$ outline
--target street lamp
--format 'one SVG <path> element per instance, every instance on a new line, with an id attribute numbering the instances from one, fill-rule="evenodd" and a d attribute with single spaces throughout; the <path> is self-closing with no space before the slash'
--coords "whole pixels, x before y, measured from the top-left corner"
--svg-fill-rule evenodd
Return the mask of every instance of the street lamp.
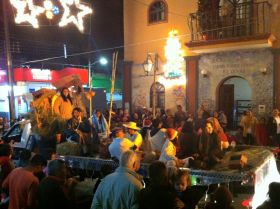
<path id="1" fill-rule="evenodd" d="M 148 52 L 146 60 L 144 61 L 142 65 L 144 69 L 144 71 L 147 76 L 153 71 L 153 92 L 152 109 L 153 119 L 157 118 L 156 117 L 156 73 L 158 70 L 158 55 L 157 53 L 153 53 L 154 57 L 154 61 L 153 63 L 152 54 Z"/>
<path id="2" fill-rule="evenodd" d="M 108 64 L 108 62 L 107 58 L 103 57 L 99 57 L 101 58 L 97 60 L 92 63 L 91 63 L 89 59 L 88 67 L 88 71 L 89 77 L 88 75 L 89 81 L 88 79 L 88 84 L 91 88 L 91 66 L 95 65 L 95 64 L 99 63 L 99 64 L 104 66 Z"/>
<path id="3" fill-rule="evenodd" d="M 91 92 L 92 89 L 92 85 L 91 66 L 95 65 L 96 63 L 100 63 L 102 65 L 107 65 L 108 61 L 105 57 L 101 57 L 100 59 L 95 61 L 96 62 L 91 63 L 89 58 L 88 65 L 88 85 L 90 89 Z M 90 118 L 92 115 L 92 97 L 90 97 Z"/>

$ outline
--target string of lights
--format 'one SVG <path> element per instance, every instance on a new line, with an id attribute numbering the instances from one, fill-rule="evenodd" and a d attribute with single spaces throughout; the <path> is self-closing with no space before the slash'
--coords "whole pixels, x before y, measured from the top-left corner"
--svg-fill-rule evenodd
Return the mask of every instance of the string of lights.
<path id="1" fill-rule="evenodd" d="M 53 5 L 52 1 L 48 0 L 44 1 L 42 6 L 34 5 L 33 0 L 10 0 L 11 4 L 16 10 L 15 23 L 20 24 L 26 22 L 30 23 L 34 28 L 39 28 L 38 15 L 45 14 L 48 19 L 52 19 L 54 15 L 59 13 L 59 9 L 57 5 Z M 81 33 L 84 29 L 84 23 L 83 18 L 88 15 L 92 13 L 92 9 L 86 5 L 80 3 L 80 0 L 59 0 L 57 1 L 63 9 L 63 13 L 61 18 L 59 21 L 58 26 L 63 27 L 71 23 L 72 23 L 78 28 Z M 76 15 L 71 14 L 70 7 L 71 7 L 74 5 L 78 11 Z M 26 12 L 27 9 L 31 12 Z"/>

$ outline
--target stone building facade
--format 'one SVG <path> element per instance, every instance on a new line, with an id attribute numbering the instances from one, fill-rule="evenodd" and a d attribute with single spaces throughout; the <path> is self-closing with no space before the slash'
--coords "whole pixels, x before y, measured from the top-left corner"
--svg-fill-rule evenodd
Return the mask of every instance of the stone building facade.
<path id="1" fill-rule="evenodd" d="M 207 77 L 205 77 L 200 73 L 198 79 L 199 86 L 198 91 L 198 104 L 204 104 L 208 105 L 210 110 L 219 109 L 217 100 L 224 99 L 216 97 L 221 85 L 228 79 L 232 77 L 239 77 L 247 80 L 252 91 L 251 104 L 250 106 L 255 113 L 258 113 L 258 105 L 265 105 L 265 113 L 270 113 L 273 107 L 274 97 L 273 93 L 274 77 L 274 58 L 270 49 L 260 49 L 258 50 L 249 50 L 225 52 L 202 55 L 198 63 L 199 72 L 203 70 L 207 71 Z M 265 68 L 267 72 L 260 72 Z"/>

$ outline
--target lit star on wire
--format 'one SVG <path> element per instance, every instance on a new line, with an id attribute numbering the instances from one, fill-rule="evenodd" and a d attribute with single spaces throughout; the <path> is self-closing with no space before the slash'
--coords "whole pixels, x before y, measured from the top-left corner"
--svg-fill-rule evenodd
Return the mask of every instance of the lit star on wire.
<path id="1" fill-rule="evenodd" d="M 44 12 L 45 10 L 44 8 L 39 6 L 35 6 L 33 3 L 33 0 L 10 0 L 11 4 L 16 8 L 17 12 L 15 19 L 15 21 L 18 25 L 19 24 L 23 22 L 28 22 L 35 28 L 39 28 L 39 26 L 37 16 Z M 26 8 L 30 10 L 30 13 L 25 13 L 25 10 Z"/>
<path id="2" fill-rule="evenodd" d="M 64 12 L 60 22 L 59 21 L 59 26 L 62 27 L 67 25 L 72 22 L 73 23 L 75 24 L 78 29 L 79 29 L 82 33 L 84 29 L 83 22 L 83 17 L 87 15 L 92 13 L 92 9 L 82 4 L 80 4 L 80 0 L 60 0 L 62 6 L 64 10 Z M 77 14 L 76 18 L 75 16 L 70 14 L 70 11 L 69 6 L 73 5 L 74 3 L 76 7 L 76 8 L 80 10 L 82 10 Z"/>

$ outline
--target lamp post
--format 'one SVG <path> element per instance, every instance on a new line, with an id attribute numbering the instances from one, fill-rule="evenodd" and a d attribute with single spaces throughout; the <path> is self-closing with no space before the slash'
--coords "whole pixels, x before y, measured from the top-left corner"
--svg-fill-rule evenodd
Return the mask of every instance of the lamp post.
<path id="1" fill-rule="evenodd" d="M 105 57 L 101 57 L 100 59 L 92 63 L 91 63 L 89 58 L 88 65 L 88 85 L 90 89 L 91 92 L 92 89 L 92 81 L 91 70 L 91 66 L 96 65 L 94 64 L 100 63 L 102 65 L 107 65 L 108 61 Z M 92 115 L 92 97 L 90 97 L 90 118 Z"/>
<path id="2" fill-rule="evenodd" d="M 8 24 L 7 13 L 4 12 L 8 10 L 8 8 L 7 1 L 2 1 L 3 11 L 4 26 L 5 36 L 5 44 L 7 60 L 7 71 L 9 88 L 8 93 L 9 105 L 10 117 L 10 121 L 14 120 L 15 116 L 15 111 L 14 96 L 13 81 L 12 62 L 12 58 L 10 46 L 9 28 Z"/>
<path id="3" fill-rule="evenodd" d="M 142 65 L 143 65 L 144 71 L 147 76 L 153 71 L 153 90 L 152 107 L 152 111 L 153 119 L 157 118 L 156 117 L 156 73 L 158 70 L 158 55 L 157 53 L 153 53 L 154 57 L 154 63 L 152 57 L 152 53 L 148 53 L 146 60 L 144 61 Z"/>

